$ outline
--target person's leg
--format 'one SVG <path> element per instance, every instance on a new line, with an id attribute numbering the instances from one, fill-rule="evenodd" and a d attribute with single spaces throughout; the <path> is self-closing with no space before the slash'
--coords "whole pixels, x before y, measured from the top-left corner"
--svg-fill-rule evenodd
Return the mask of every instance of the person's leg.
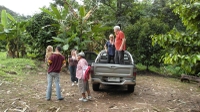
<path id="1" fill-rule="evenodd" d="M 80 79 L 78 79 L 78 85 L 79 83 L 78 87 L 79 86 L 80 93 L 81 91 L 82 98 L 79 98 L 79 101 L 83 101 L 86 102 L 87 101 L 85 91 L 84 80 Z"/>
<path id="2" fill-rule="evenodd" d="M 71 78 L 71 82 L 73 82 L 73 71 L 72 66 L 69 66 L 69 69 Z"/>
<path id="3" fill-rule="evenodd" d="M 107 55 L 107 62 L 110 63 L 111 57 L 107 52 L 108 57 Z"/>
<path id="4" fill-rule="evenodd" d="M 88 96 L 92 96 L 91 95 L 89 88 L 89 82 L 87 81 L 86 80 L 85 85 Z"/>
<path id="5" fill-rule="evenodd" d="M 79 91 L 81 92 L 82 96 L 82 98 L 86 98 L 85 92 L 84 89 L 84 81 L 82 79 L 78 79 L 78 83 Z"/>
<path id="6" fill-rule="evenodd" d="M 73 81 L 75 82 L 76 81 L 77 83 L 76 72 L 76 66 L 73 66 Z"/>
<path id="7" fill-rule="evenodd" d="M 115 52 L 115 56 L 114 59 L 115 57 L 114 61 L 115 59 L 115 64 L 119 64 L 119 55 L 117 49 Z"/>
<path id="8" fill-rule="evenodd" d="M 60 74 L 58 73 L 54 73 L 55 80 L 56 90 L 57 99 L 60 100 L 62 100 L 63 99 L 61 95 L 60 86 Z"/>
<path id="9" fill-rule="evenodd" d="M 47 80 L 48 84 L 46 94 L 46 99 L 49 100 L 51 99 L 52 89 L 52 81 L 53 79 L 51 73 L 47 74 Z"/>
<path id="10" fill-rule="evenodd" d="M 85 100 L 86 96 L 85 92 L 87 92 L 88 96 L 90 96 L 89 86 L 88 81 L 83 81 L 84 86 L 84 90 L 82 94 L 82 96 Z"/>
<path id="11" fill-rule="evenodd" d="M 115 59 L 114 58 L 115 56 L 111 56 L 111 58 L 113 61 L 113 63 L 115 63 Z"/>
<path id="12" fill-rule="evenodd" d="M 82 93 L 82 98 L 86 99 L 86 94 L 84 93 Z"/>
<path id="13" fill-rule="evenodd" d="M 73 66 L 72 69 L 72 74 L 73 80 L 72 87 L 74 84 L 78 85 L 77 81 L 78 83 L 78 79 L 76 77 L 76 66 Z"/>
<path id="14" fill-rule="evenodd" d="M 76 77 L 76 72 L 77 66 L 74 66 L 74 73 L 75 81 L 78 82 L 78 79 Z"/>
<path id="15" fill-rule="evenodd" d="M 119 64 L 124 64 L 124 51 L 123 50 L 118 52 L 119 54 Z"/>

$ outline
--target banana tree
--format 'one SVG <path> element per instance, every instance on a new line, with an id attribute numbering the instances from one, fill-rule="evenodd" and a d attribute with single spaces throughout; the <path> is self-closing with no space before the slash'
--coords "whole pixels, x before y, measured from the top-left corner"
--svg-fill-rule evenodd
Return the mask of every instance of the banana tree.
<path id="1" fill-rule="evenodd" d="M 8 12 L 7 14 L 6 10 L 2 10 L 1 15 L 0 33 L 0 40 L 6 40 L 7 44 L 7 52 L 8 56 L 13 58 L 18 57 L 19 57 L 19 54 L 20 50 L 24 51 L 24 49 L 20 49 L 20 48 L 24 48 L 24 45 L 20 39 L 20 38 L 25 30 L 24 28 L 25 24 L 25 22 L 20 22 L 16 21 L 14 17 L 12 17 Z"/>
<path id="2" fill-rule="evenodd" d="M 95 48 L 91 45 L 95 45 L 92 43 L 96 42 L 100 42 L 104 36 L 102 32 L 103 32 L 109 28 L 92 21 L 89 21 L 88 19 L 90 15 L 91 15 L 95 8 L 91 9 L 87 14 L 84 6 L 80 6 L 76 13 L 67 1 L 66 1 L 64 6 L 61 10 L 56 7 L 52 5 L 50 10 L 45 8 L 40 9 L 44 12 L 45 12 L 50 15 L 59 22 L 59 25 L 60 29 L 57 37 L 53 37 L 56 42 L 62 43 L 64 51 L 65 50 L 67 50 L 71 48 L 75 48 L 81 50 L 94 50 L 88 48 Z"/>

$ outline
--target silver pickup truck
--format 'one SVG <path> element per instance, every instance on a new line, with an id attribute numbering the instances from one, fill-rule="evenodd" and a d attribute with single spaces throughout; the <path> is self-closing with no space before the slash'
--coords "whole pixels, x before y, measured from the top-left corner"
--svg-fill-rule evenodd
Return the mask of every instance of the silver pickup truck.
<path id="1" fill-rule="evenodd" d="M 134 92 L 134 90 L 136 83 L 136 69 L 134 63 L 134 61 L 131 54 L 127 51 L 124 52 L 124 64 L 114 64 L 112 60 L 111 63 L 107 63 L 107 52 L 104 50 L 98 54 L 98 55 L 94 63 L 92 63 L 91 68 L 91 77 L 92 87 L 94 91 L 98 91 L 100 86 L 100 84 L 107 85 L 127 85 L 127 88 L 129 92 Z"/>

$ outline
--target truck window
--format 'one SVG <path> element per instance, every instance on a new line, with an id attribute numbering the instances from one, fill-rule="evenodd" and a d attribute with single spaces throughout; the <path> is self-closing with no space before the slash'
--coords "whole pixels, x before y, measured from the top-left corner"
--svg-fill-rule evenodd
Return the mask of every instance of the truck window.
<path id="1" fill-rule="evenodd" d="M 85 53 L 85 58 L 86 60 L 90 60 L 90 54 L 89 53 Z"/>
<path id="2" fill-rule="evenodd" d="M 107 53 L 105 52 L 100 55 L 99 63 L 107 63 Z"/>
<path id="3" fill-rule="evenodd" d="M 124 53 L 124 64 L 128 65 L 131 64 L 130 56 L 128 54 Z"/>
<path id="4" fill-rule="evenodd" d="M 104 52 L 100 55 L 99 62 L 100 63 L 107 63 L 107 54 L 108 53 Z M 130 56 L 126 53 L 124 53 L 124 64 L 129 65 L 131 64 Z"/>
<path id="5" fill-rule="evenodd" d="M 91 56 L 91 60 L 95 60 L 97 56 L 96 54 L 92 53 Z"/>

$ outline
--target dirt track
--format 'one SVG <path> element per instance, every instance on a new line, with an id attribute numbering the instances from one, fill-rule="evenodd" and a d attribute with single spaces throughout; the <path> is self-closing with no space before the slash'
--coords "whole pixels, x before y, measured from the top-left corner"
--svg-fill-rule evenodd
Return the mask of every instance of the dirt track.
<path id="1" fill-rule="evenodd" d="M 88 112 L 86 111 L 93 112 L 191 112 L 200 112 L 200 90 L 196 84 L 181 83 L 179 80 L 170 78 L 160 77 L 155 75 L 147 74 L 141 74 L 137 76 L 137 84 L 135 90 L 135 92 L 130 94 L 126 92 L 126 87 L 120 86 L 101 86 L 101 90 L 97 92 L 93 92 L 90 84 L 90 88 L 93 98 L 92 100 L 84 103 L 77 100 L 80 96 L 77 86 L 71 86 L 70 77 L 68 74 L 64 73 L 61 74 L 61 82 L 62 94 L 65 99 L 64 101 L 56 101 L 55 89 L 53 90 L 52 99 L 51 101 L 45 101 L 45 93 L 47 84 L 45 72 L 39 72 L 36 74 L 27 75 L 23 81 L 17 82 L 7 82 L 0 80 L 0 112 L 6 111 L 9 112 L 46 112 Z"/>

